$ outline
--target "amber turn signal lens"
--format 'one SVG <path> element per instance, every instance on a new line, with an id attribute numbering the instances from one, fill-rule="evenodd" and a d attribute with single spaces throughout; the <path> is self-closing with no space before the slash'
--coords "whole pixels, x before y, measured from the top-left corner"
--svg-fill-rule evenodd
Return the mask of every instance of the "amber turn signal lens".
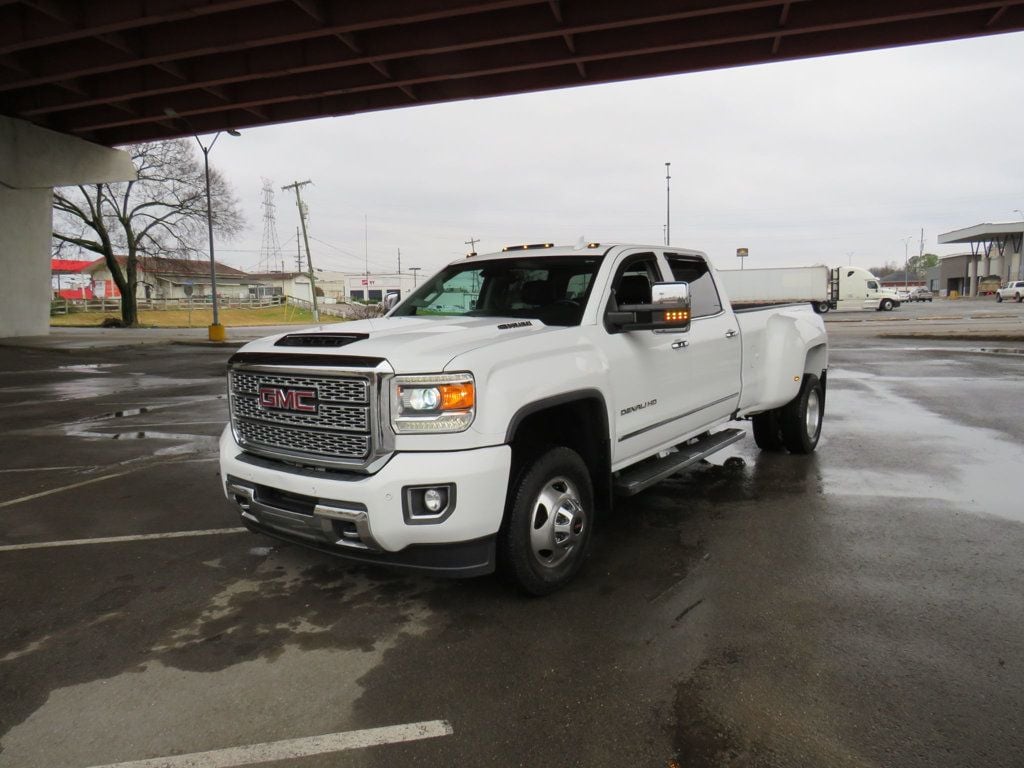
<path id="1" fill-rule="evenodd" d="M 664 322 L 673 323 L 685 323 L 689 321 L 689 312 L 685 310 L 671 310 L 664 312 Z"/>
<path id="2" fill-rule="evenodd" d="M 441 410 L 467 410 L 473 408 L 475 400 L 475 389 L 473 383 L 443 384 L 437 387 L 441 394 Z"/>

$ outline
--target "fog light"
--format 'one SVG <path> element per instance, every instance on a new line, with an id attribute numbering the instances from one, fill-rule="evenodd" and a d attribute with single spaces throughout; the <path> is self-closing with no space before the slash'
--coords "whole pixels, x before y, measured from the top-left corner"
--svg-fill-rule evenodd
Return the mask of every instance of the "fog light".
<path id="1" fill-rule="evenodd" d="M 440 523 L 447 519 L 453 512 L 456 504 L 456 487 L 454 483 L 446 484 L 418 486 L 407 486 L 402 489 L 402 497 L 403 515 L 406 522 L 410 524 L 435 524 Z"/>
<path id="2" fill-rule="evenodd" d="M 444 505 L 444 499 L 442 493 L 436 489 L 427 489 L 424 494 L 423 501 L 426 508 L 430 511 L 435 513 L 441 510 Z"/>

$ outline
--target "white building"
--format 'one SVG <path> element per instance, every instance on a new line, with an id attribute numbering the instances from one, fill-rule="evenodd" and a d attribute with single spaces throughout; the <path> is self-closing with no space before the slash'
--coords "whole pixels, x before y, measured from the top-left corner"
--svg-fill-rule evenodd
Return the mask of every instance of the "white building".
<path id="1" fill-rule="evenodd" d="M 346 288 L 344 301 L 375 302 L 381 301 L 388 293 L 397 293 L 404 298 L 424 278 L 418 278 L 414 273 L 393 273 L 389 274 L 373 273 L 340 273 L 344 278 Z"/>

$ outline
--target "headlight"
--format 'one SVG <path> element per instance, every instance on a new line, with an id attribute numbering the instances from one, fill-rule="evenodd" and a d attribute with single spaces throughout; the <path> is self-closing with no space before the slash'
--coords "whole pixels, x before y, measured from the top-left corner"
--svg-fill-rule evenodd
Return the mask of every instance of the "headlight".
<path id="1" fill-rule="evenodd" d="M 468 373 L 398 376 L 393 378 L 391 386 L 391 409 L 392 425 L 396 433 L 435 433 L 464 431 L 471 425 L 475 416 L 475 386 L 473 376 Z"/>

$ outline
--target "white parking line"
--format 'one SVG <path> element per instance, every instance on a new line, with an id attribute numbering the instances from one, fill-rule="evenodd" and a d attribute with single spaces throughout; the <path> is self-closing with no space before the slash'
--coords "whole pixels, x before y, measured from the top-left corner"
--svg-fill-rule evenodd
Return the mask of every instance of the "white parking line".
<path id="1" fill-rule="evenodd" d="M 132 535 L 84 539 L 5 545 L 0 545 L 0 552 L 62 547 L 155 540 L 229 534 L 248 532 L 248 528 L 240 527 L 172 532 L 165 533 Z"/>
<path id="2" fill-rule="evenodd" d="M 0 469 L 0 473 L 23 473 L 32 472 L 55 471 L 76 471 L 94 469 L 95 465 L 79 465 L 77 466 L 55 466 L 39 467 L 17 468 L 6 468 Z"/>
<path id="3" fill-rule="evenodd" d="M 451 735 L 454 731 L 448 721 L 437 720 L 422 722 L 270 742 L 217 750 L 96 766 L 91 768 L 232 768 L 308 756 Z"/>
<path id="4" fill-rule="evenodd" d="M 126 471 L 93 478 L 69 485 L 63 486 L 34 494 L 2 502 L 0 502 L 0 508 L 6 507 L 76 488 L 125 475 L 136 470 L 132 469 Z"/>

